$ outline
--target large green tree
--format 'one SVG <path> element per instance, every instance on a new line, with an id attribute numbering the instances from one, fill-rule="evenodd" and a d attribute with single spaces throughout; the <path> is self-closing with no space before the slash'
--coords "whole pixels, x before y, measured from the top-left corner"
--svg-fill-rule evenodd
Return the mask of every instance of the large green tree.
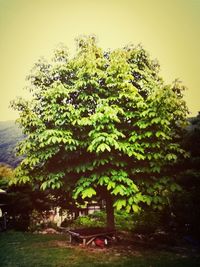
<path id="1" fill-rule="evenodd" d="M 168 176 L 167 167 L 175 162 L 180 154 L 184 153 L 179 144 L 181 129 L 185 124 L 187 109 L 181 92 L 185 89 L 177 80 L 171 85 L 166 85 L 159 75 L 159 65 L 157 61 L 151 60 L 147 52 L 140 46 L 129 46 L 111 51 L 104 51 L 97 45 L 94 36 L 77 38 L 77 50 L 74 56 L 69 56 L 65 47 L 61 47 L 56 50 L 50 63 L 42 59 L 37 62 L 28 78 L 30 82 L 30 89 L 33 97 L 31 101 L 26 101 L 20 98 L 12 103 L 13 107 L 19 111 L 20 117 L 17 121 L 21 126 L 26 137 L 18 146 L 18 154 L 26 156 L 17 169 L 16 168 L 14 183 L 19 182 L 37 184 L 44 190 L 48 188 L 56 189 L 62 187 L 76 199 L 88 200 L 88 198 L 99 197 L 106 201 L 107 219 L 107 226 L 114 228 L 114 208 L 119 209 L 124 208 L 128 211 L 138 212 L 143 205 L 152 205 L 156 208 L 160 208 L 167 200 L 168 195 L 177 188 L 172 176 Z"/>

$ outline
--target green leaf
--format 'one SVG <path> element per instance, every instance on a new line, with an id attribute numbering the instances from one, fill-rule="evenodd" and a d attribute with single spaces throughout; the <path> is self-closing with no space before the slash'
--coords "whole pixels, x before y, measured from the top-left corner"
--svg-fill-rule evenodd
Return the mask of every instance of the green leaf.
<path id="1" fill-rule="evenodd" d="M 73 199 L 77 199 L 79 195 L 83 190 L 84 187 L 79 185 L 78 185 L 74 191 L 73 193 L 74 193 L 73 197 L 75 198 Z"/>
<path id="2" fill-rule="evenodd" d="M 170 161 L 173 160 L 173 161 L 177 159 L 177 156 L 174 154 L 170 153 L 166 155 L 166 159 Z"/>
<path id="3" fill-rule="evenodd" d="M 109 184 L 110 179 L 109 178 L 108 176 L 104 176 L 100 177 L 100 178 L 98 183 L 102 186 L 102 185 L 106 185 Z"/>
<path id="4" fill-rule="evenodd" d="M 121 210 L 123 206 L 124 208 L 126 205 L 126 200 L 124 199 L 118 199 L 114 204 L 113 206 L 116 207 L 117 210 Z"/>
<path id="5" fill-rule="evenodd" d="M 111 188 L 115 188 L 116 184 L 115 182 L 111 181 L 110 180 L 107 186 L 107 189 L 110 190 Z"/>
<path id="6" fill-rule="evenodd" d="M 139 190 L 138 186 L 134 183 L 132 182 L 130 186 L 133 191 L 134 192 L 138 192 Z"/>
<path id="7" fill-rule="evenodd" d="M 152 201 L 152 197 L 151 197 L 147 195 L 143 197 L 144 201 L 145 202 L 146 202 L 149 207 Z"/>
<path id="8" fill-rule="evenodd" d="M 131 210 L 131 207 L 132 206 L 128 205 L 126 207 L 126 211 L 128 214 Z"/>
<path id="9" fill-rule="evenodd" d="M 117 185 L 112 192 L 112 194 L 117 195 L 119 194 L 120 195 L 124 196 L 126 193 L 126 189 L 124 185 Z"/>
<path id="10" fill-rule="evenodd" d="M 132 204 L 132 208 L 135 213 L 138 213 L 141 209 L 138 205 L 134 204 Z"/>
<path id="11" fill-rule="evenodd" d="M 102 152 L 104 152 L 106 150 L 110 152 L 111 150 L 111 149 L 107 144 L 103 143 L 99 145 L 96 150 L 97 153 L 101 151 Z"/>
<path id="12" fill-rule="evenodd" d="M 91 187 L 88 188 L 83 190 L 82 194 L 82 198 L 85 199 L 87 197 L 91 198 L 93 195 L 96 195 L 96 191 Z"/>
<path id="13" fill-rule="evenodd" d="M 44 181 L 40 187 L 42 190 L 46 190 L 48 186 L 48 182 L 46 180 L 45 183 Z"/>
<path id="14" fill-rule="evenodd" d="M 170 188 L 172 192 L 179 191 L 183 190 L 182 189 L 178 184 L 174 183 L 172 184 L 171 184 Z"/>

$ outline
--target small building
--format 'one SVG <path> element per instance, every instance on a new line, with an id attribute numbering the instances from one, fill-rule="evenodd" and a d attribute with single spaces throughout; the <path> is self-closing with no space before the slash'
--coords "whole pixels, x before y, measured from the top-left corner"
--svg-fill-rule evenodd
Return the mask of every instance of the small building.
<path id="1" fill-rule="evenodd" d="M 92 214 L 97 211 L 101 211 L 104 207 L 105 206 L 103 202 L 90 202 L 86 204 L 87 205 L 77 207 L 69 211 L 65 210 L 62 210 L 58 207 L 56 207 L 49 212 L 48 222 L 49 221 L 56 223 L 57 226 L 61 226 L 62 223 L 65 219 L 70 217 L 70 220 L 73 220 L 80 216 L 85 216 L 91 214 Z"/>

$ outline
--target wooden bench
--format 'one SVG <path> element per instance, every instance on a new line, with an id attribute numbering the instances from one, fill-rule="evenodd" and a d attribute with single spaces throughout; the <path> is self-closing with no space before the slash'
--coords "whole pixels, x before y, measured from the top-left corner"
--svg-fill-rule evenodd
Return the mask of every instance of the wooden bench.
<path id="1" fill-rule="evenodd" d="M 100 238 L 109 239 L 111 240 L 115 238 L 116 234 L 116 231 L 111 229 L 105 228 L 95 227 L 97 228 L 88 228 L 80 229 L 68 230 L 67 232 L 69 233 L 70 239 L 70 243 L 72 243 L 73 239 L 77 239 L 82 241 L 83 246 L 85 246 L 91 244 L 96 238 Z"/>

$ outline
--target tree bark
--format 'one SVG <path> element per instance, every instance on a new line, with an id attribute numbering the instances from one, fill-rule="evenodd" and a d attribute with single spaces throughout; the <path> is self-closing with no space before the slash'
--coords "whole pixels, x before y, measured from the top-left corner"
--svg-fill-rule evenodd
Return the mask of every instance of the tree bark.
<path id="1" fill-rule="evenodd" d="M 115 230 L 115 223 L 114 212 L 113 201 L 112 197 L 108 192 L 106 199 L 106 207 L 107 223 L 107 228 L 112 229 L 110 230 Z"/>

